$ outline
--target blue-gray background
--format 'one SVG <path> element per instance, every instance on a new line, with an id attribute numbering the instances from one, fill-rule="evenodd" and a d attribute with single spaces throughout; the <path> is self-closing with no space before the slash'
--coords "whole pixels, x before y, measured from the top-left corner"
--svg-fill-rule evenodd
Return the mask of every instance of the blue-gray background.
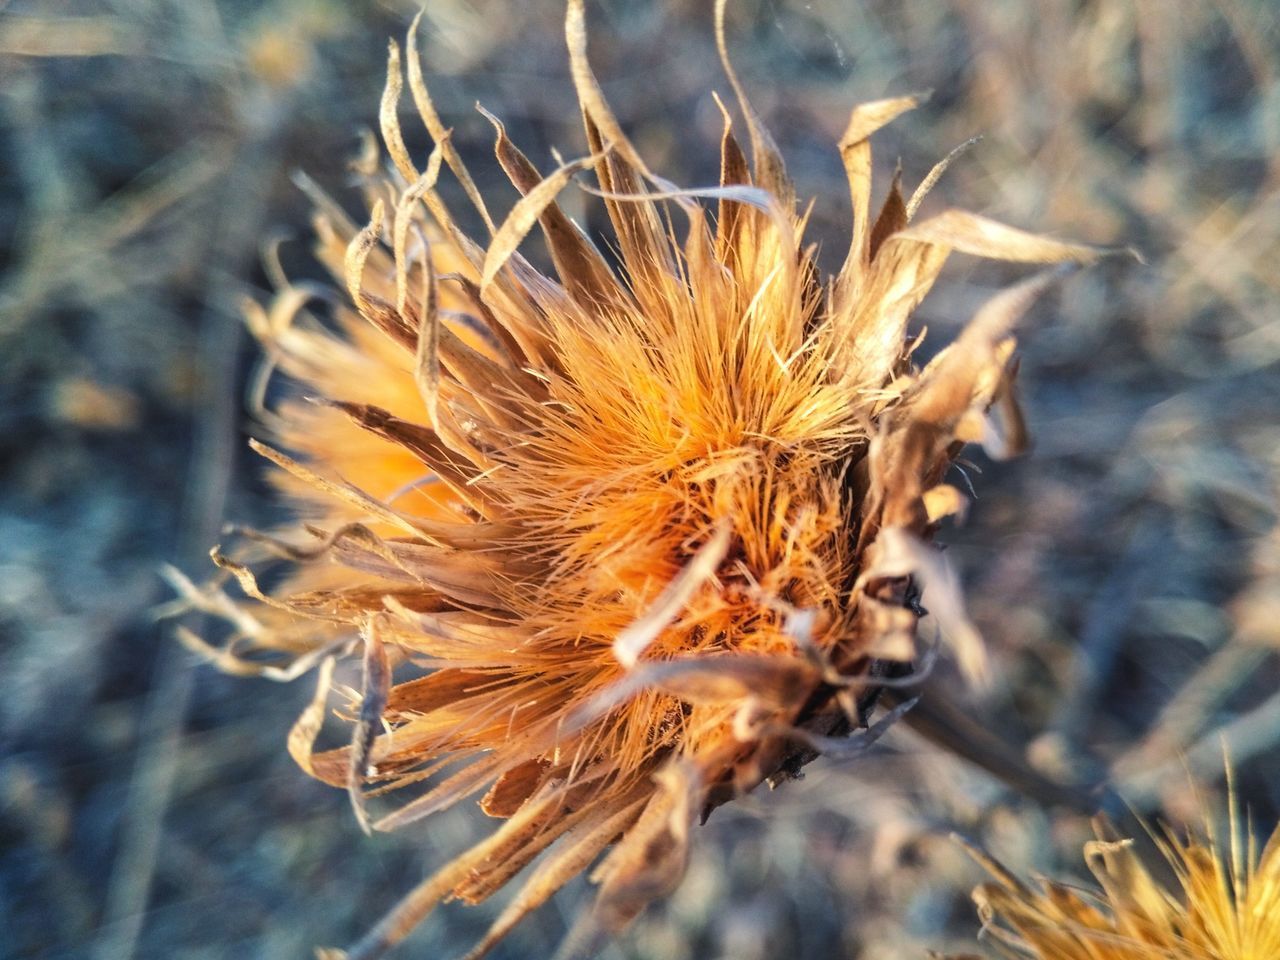
<path id="1" fill-rule="evenodd" d="M 312 944 L 344 942 L 485 824 L 464 809 L 388 837 L 362 838 L 340 793 L 308 781 L 284 755 L 283 738 L 309 687 L 227 679 L 194 662 L 149 615 L 168 595 L 156 572 L 167 561 L 201 577 L 222 522 L 277 516 L 245 439 L 244 383 L 254 355 L 238 319 L 241 298 L 266 295 L 261 244 L 281 234 L 287 271 L 307 278 L 307 203 L 289 179 L 300 168 L 354 210 L 346 166 L 376 114 L 388 35 L 401 37 L 413 10 L 407 0 L 14 0 L 0 4 L 0 956 L 106 960 L 308 956 Z M 735 60 L 813 208 L 827 268 L 841 259 L 850 216 L 835 143 L 855 101 L 932 88 L 933 100 L 878 139 L 882 190 L 897 156 L 910 186 L 948 149 L 979 132 L 987 137 L 941 184 L 931 210 L 950 202 L 1056 235 L 1139 247 L 1147 264 L 1110 264 L 1074 279 L 1034 317 L 1023 339 L 1023 391 L 1038 446 L 1025 460 L 982 467 L 968 523 L 943 534 L 999 668 L 999 682 L 970 707 L 1047 769 L 1084 776 L 1118 763 L 1124 793 L 1141 811 L 1192 816 L 1192 784 L 1217 789 L 1224 730 L 1240 772 L 1240 791 L 1266 829 L 1280 808 L 1280 544 L 1276 524 L 1280 441 L 1280 12 L 1266 0 L 737 0 L 729 18 Z M 612 957 L 920 959 L 927 947 L 970 950 L 977 925 L 966 896 L 980 874 L 945 838 L 958 827 L 1017 867 L 1080 876 L 1084 819 L 1045 812 L 902 731 L 874 756 L 849 768 L 818 762 L 804 782 L 720 811 L 700 834 L 690 876 L 675 899 L 644 917 Z M 422 47 L 436 100 L 484 190 L 509 203 L 476 100 L 498 113 L 537 164 L 584 149 L 563 48 L 559 0 L 430 2 Z M 709 1 L 590 3 L 595 70 L 652 167 L 692 186 L 715 179 L 720 118 L 708 90 L 727 91 L 713 48 Z M 1014 271 L 958 260 L 919 314 L 936 346 Z M 401 956 L 463 953 L 493 910 L 452 906 L 434 914 Z M 589 889 L 579 882 L 519 931 L 500 956 L 545 957 Z M 582 196 L 570 204 L 593 227 L 600 217 Z"/>

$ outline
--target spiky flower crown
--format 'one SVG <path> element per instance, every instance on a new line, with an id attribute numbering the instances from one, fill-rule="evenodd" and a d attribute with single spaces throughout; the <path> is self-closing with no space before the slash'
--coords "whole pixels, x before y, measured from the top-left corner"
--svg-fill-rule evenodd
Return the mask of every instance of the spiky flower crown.
<path id="1" fill-rule="evenodd" d="M 1260 850 L 1251 826 L 1242 819 L 1233 790 L 1229 789 L 1227 837 L 1223 837 L 1206 811 L 1202 830 L 1184 835 L 1146 828 L 1172 884 L 1156 878 L 1137 850 L 1105 817 L 1094 820 L 1097 839 L 1084 845 L 1084 861 L 1102 889 L 1092 890 L 1045 879 L 1029 885 L 982 851 L 970 846 L 970 854 L 985 866 L 994 879 L 976 888 L 973 895 L 983 924 L 984 937 L 1005 960 L 1267 960 L 1280 956 L 1280 827 L 1275 830 Z M 949 960 L 978 960 L 972 957 L 954 957 Z"/>
<path id="2" fill-rule="evenodd" d="M 599 896 L 580 943 L 617 930 L 682 877 L 691 825 L 715 806 L 765 781 L 785 779 L 820 752 L 857 753 L 885 724 L 867 725 L 875 692 L 915 661 L 919 587 L 967 673 L 982 674 L 982 648 L 930 538 L 936 524 L 966 501 L 944 478 L 963 444 L 979 440 L 997 457 L 1015 452 L 1024 438 L 1012 390 L 1011 324 L 1053 277 L 1050 271 L 1005 292 L 981 310 L 959 339 L 921 370 L 912 366 L 906 324 L 952 251 L 1036 263 L 1088 263 L 1098 250 L 1039 237 L 954 209 L 917 223 L 913 214 L 947 160 L 908 199 L 897 180 L 876 215 L 871 208 L 871 134 L 917 104 L 911 96 L 857 106 L 839 146 L 852 198 L 853 238 L 839 275 L 822 281 L 783 161 L 724 55 L 723 0 L 716 5 L 717 41 L 750 138 L 750 163 L 726 113 L 719 186 L 682 191 L 649 171 L 607 104 L 588 64 L 582 0 L 569 0 L 565 32 L 590 154 L 544 175 L 512 144 L 495 118 L 497 160 L 523 196 L 500 222 L 491 215 L 434 108 L 410 32 L 407 72 L 413 103 L 436 145 L 421 170 L 405 146 L 397 116 L 403 81 L 400 51 L 393 42 L 380 122 L 392 172 L 369 167 L 372 219 L 362 230 L 319 196 L 317 254 L 350 291 L 332 334 L 305 311 L 317 290 L 293 285 L 248 317 L 269 361 L 304 387 L 263 423 L 292 457 L 255 442 L 304 521 L 293 535 L 248 532 L 235 557 L 215 548 L 213 558 L 251 599 L 179 582 L 193 603 L 230 620 L 235 633 L 219 650 L 186 633 L 185 640 L 228 670 L 287 679 L 318 666 L 319 688 L 288 742 L 306 772 L 349 790 L 362 825 L 367 799 L 418 784 L 425 791 L 371 825 L 392 830 L 483 791 L 482 808 L 503 825 L 425 881 L 348 955 L 354 960 L 383 954 L 445 897 L 480 902 L 546 853 L 473 957 L 595 860 Z M 557 204 L 557 196 L 587 170 L 612 224 L 616 268 Z M 362 689 L 348 692 L 351 746 L 315 753 L 336 662 L 362 661 Z M 490 232 L 484 243 L 465 236 L 436 188 L 447 166 Z M 269 549 L 297 565 L 283 586 L 267 595 L 248 566 Z M 543 275 L 517 249 L 539 227 L 555 270 Z M 284 655 L 272 663 L 240 655 L 246 647 Z"/>

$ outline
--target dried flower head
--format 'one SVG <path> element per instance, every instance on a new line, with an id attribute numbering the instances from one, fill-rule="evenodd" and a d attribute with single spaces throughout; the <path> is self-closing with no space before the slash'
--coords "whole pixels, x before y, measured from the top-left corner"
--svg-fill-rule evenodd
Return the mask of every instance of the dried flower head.
<path id="1" fill-rule="evenodd" d="M 982 651 L 948 572 L 928 542 L 937 522 L 966 502 L 944 479 L 963 443 L 979 440 L 997 457 L 1016 451 L 1024 438 L 1012 391 L 1011 324 L 1056 274 L 1041 274 L 994 299 L 951 346 L 921 370 L 912 366 L 906 323 L 953 250 L 1017 262 L 1084 263 L 1099 254 L 952 210 L 918 223 L 913 214 L 946 162 L 908 199 L 896 180 L 877 215 L 871 210 L 871 134 L 917 104 L 910 96 L 858 106 L 839 145 L 853 198 L 853 240 L 839 275 L 822 280 L 780 155 L 724 59 L 751 141 L 749 162 L 726 115 L 719 186 L 681 191 L 649 170 L 607 105 L 587 62 L 583 3 L 569 0 L 565 31 L 590 153 L 543 176 L 494 120 L 497 158 L 523 197 L 501 221 L 492 217 L 434 109 L 416 53 L 406 63 L 413 104 L 437 144 L 421 170 L 406 148 L 396 114 L 403 84 L 400 51 L 393 42 L 380 124 L 392 171 L 366 157 L 372 217 L 362 230 L 318 196 L 319 257 L 345 282 L 352 303 L 336 307 L 337 336 L 304 311 L 316 290 L 294 286 L 248 316 L 270 363 L 306 388 L 264 421 L 292 457 L 255 443 L 306 520 L 298 534 L 253 534 L 235 558 L 215 549 L 214 559 L 256 603 L 183 584 L 191 600 L 231 620 L 234 637 L 217 651 L 188 634 L 185 639 L 229 670 L 288 678 L 319 665 L 317 696 L 290 736 L 290 750 L 307 773 L 348 789 L 362 824 L 367 799 L 416 785 L 425 790 L 371 826 L 399 828 L 472 795 L 503 825 L 415 889 L 349 956 L 378 957 L 445 897 L 480 902 L 546 853 L 474 956 L 608 850 L 592 875 L 601 889 L 581 942 L 617 930 L 682 877 L 690 827 L 717 805 L 765 781 L 784 780 L 820 752 L 855 755 L 897 714 L 867 728 L 876 693 L 915 661 L 919 588 L 968 674 L 982 674 Z M 337 659 L 360 657 L 364 680 L 344 711 L 355 724 L 350 747 L 314 752 Z M 589 170 L 612 225 L 616 267 L 557 206 L 557 196 Z M 463 234 L 436 187 L 447 166 L 491 234 L 481 243 Z M 273 550 L 297 565 L 283 586 L 266 595 L 249 568 L 255 550 Z M 517 249 L 539 226 L 555 272 L 544 276 Z M 283 663 L 239 656 L 243 647 L 283 653 Z M 717 4 L 718 46 L 724 51 L 723 2 Z"/>
<path id="2" fill-rule="evenodd" d="M 1180 837 L 1171 830 L 1153 838 L 1175 882 L 1172 886 L 1157 881 L 1142 862 L 1130 840 L 1119 839 L 1114 827 L 1102 819 L 1094 823 L 1098 839 L 1085 845 L 1084 858 L 1102 891 L 1088 891 L 1047 880 L 1032 888 L 982 853 L 970 850 L 996 879 L 973 891 L 986 936 L 1002 957 L 1012 960 L 1271 960 L 1280 956 L 1280 827 L 1273 833 L 1260 854 L 1251 831 L 1244 842 L 1234 802 L 1225 849 L 1210 818 L 1205 816 L 1203 836 Z"/>

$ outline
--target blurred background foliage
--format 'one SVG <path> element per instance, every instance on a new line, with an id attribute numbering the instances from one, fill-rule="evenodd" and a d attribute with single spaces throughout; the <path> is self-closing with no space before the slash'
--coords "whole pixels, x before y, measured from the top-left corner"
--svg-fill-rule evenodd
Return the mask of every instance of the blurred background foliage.
<path id="1" fill-rule="evenodd" d="M 305 957 L 313 944 L 347 941 L 483 824 L 464 809 L 390 837 L 362 838 L 340 793 L 307 781 L 283 752 L 284 734 L 310 690 L 221 677 L 180 650 L 149 612 L 168 597 L 156 569 L 170 561 L 199 577 L 224 519 L 266 523 L 276 509 L 246 446 L 245 380 L 254 356 L 238 319 L 242 298 L 269 295 L 261 249 L 275 238 L 290 277 L 315 277 L 299 169 L 355 213 L 349 165 L 376 113 L 388 36 L 401 37 L 414 9 L 408 0 L 11 0 L 0 3 L 0 761 L 0 956 L 95 959 Z M 978 497 L 965 525 L 943 535 L 998 664 L 998 683 L 965 706 L 1045 769 L 1078 780 L 1108 775 L 1138 811 L 1183 821 L 1195 790 L 1217 791 L 1225 740 L 1240 771 L 1239 789 L 1264 833 L 1280 814 L 1280 375 L 1280 9 L 1268 0 L 736 0 L 729 15 L 733 58 L 785 152 L 829 261 L 842 256 L 850 213 L 835 145 L 854 102 L 928 88 L 934 97 L 876 141 L 885 181 L 899 155 L 909 185 L 958 142 L 985 135 L 931 198 L 1074 239 L 1136 246 L 1145 264 L 1112 263 L 1072 279 L 1023 335 L 1022 387 L 1038 447 L 1016 464 L 973 463 Z M 804 781 L 721 810 L 700 834 L 690 875 L 673 901 L 649 912 L 611 957 L 920 959 L 926 948 L 970 949 L 977 927 L 966 894 L 980 873 L 945 837 L 959 828 L 1016 868 L 1079 876 L 1084 818 L 1042 809 L 901 729 L 872 757 L 851 766 L 815 763 Z M 471 104 L 490 107 L 537 163 L 584 150 L 563 48 L 559 0 L 431 0 L 422 47 L 436 101 L 479 182 L 500 209 L 515 198 L 491 157 L 491 130 Z M 715 58 L 707 0 L 592 3 L 592 61 L 615 107 L 653 168 L 686 185 L 715 179 L 720 118 L 708 90 L 728 88 Z M 942 343 L 1011 272 L 959 260 L 918 315 Z M 451 956 L 477 937 L 493 908 L 436 913 L 402 955 Z M 548 956 L 588 887 L 580 882 L 516 934 L 501 957 Z M 596 229 L 601 217 L 584 194 L 567 196 L 571 212 Z"/>

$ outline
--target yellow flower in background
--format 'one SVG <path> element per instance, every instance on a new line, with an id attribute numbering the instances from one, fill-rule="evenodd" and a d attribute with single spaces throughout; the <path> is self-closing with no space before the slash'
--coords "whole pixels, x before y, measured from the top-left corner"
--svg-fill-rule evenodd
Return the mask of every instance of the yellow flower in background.
<path id="1" fill-rule="evenodd" d="M 858 106 L 840 144 L 852 198 L 853 238 L 839 274 L 823 280 L 780 155 L 727 64 L 751 145 L 741 150 L 726 109 L 719 186 L 682 191 L 649 170 L 609 108 L 588 65 L 582 0 L 570 0 L 565 31 L 590 155 L 542 175 L 494 120 L 497 159 L 523 197 L 504 218 L 493 217 L 436 114 L 416 53 L 406 59 L 410 95 L 436 146 L 421 168 L 405 147 L 397 113 L 405 77 L 394 43 L 380 123 L 392 170 L 365 158 L 372 220 L 362 229 L 318 195 L 319 258 L 345 283 L 351 302 L 334 307 L 336 334 L 307 312 L 318 290 L 294 285 L 248 316 L 272 371 L 281 370 L 301 386 L 264 424 L 288 455 L 256 442 L 302 522 L 270 536 L 249 531 L 236 554 L 213 554 L 250 600 L 177 581 L 193 604 L 230 621 L 234 634 L 219 650 L 186 633 L 183 639 L 230 671 L 289 679 L 318 666 L 317 696 L 290 736 L 290 751 L 309 774 L 348 789 L 362 825 L 368 799 L 417 787 L 418 795 L 370 823 L 375 830 L 401 827 L 474 795 L 499 829 L 429 877 L 346 956 L 379 957 L 446 898 L 480 902 L 542 858 L 472 957 L 482 953 L 591 863 L 600 897 L 577 933 L 584 948 L 622 927 L 682 878 L 691 826 L 717 806 L 765 781 L 784 781 L 819 753 L 856 754 L 898 713 L 867 727 L 877 692 L 915 660 L 919 589 L 968 675 L 983 675 L 982 648 L 930 538 L 939 521 L 965 503 L 946 475 L 964 442 L 979 441 L 996 457 L 1016 452 L 1024 440 L 1012 389 L 1012 324 L 1057 272 L 1043 273 L 995 298 L 952 345 L 918 370 L 906 324 L 952 251 L 1036 263 L 1089 263 L 1098 250 L 1045 239 L 954 209 L 918 222 L 915 209 L 947 161 L 909 198 L 896 181 L 877 214 L 871 207 L 871 134 L 917 104 L 910 96 Z M 557 206 L 557 195 L 590 171 L 612 227 L 610 259 Z M 350 747 L 315 752 L 337 663 L 356 659 L 364 677 L 341 711 L 355 726 Z M 481 241 L 465 236 L 436 186 L 447 167 L 489 231 Z M 293 569 L 268 596 L 250 568 L 272 551 Z M 543 275 L 517 249 L 539 227 L 555 270 Z M 723 1 L 716 6 L 719 46 L 724 53 Z"/>
<path id="2" fill-rule="evenodd" d="M 1170 831 L 1154 837 L 1169 880 L 1158 881 L 1143 863 L 1132 841 L 1118 838 L 1113 826 L 1101 819 L 1094 824 L 1098 839 L 1085 845 L 1083 857 L 1102 890 L 1089 891 L 1044 879 L 1031 887 L 982 853 L 970 850 L 996 879 L 974 890 L 985 938 L 1009 960 L 1273 960 L 1280 957 L 1280 829 L 1275 830 L 1260 852 L 1251 831 L 1244 841 L 1233 801 L 1229 837 L 1224 845 L 1207 816 L 1203 835 L 1182 838 Z"/>

